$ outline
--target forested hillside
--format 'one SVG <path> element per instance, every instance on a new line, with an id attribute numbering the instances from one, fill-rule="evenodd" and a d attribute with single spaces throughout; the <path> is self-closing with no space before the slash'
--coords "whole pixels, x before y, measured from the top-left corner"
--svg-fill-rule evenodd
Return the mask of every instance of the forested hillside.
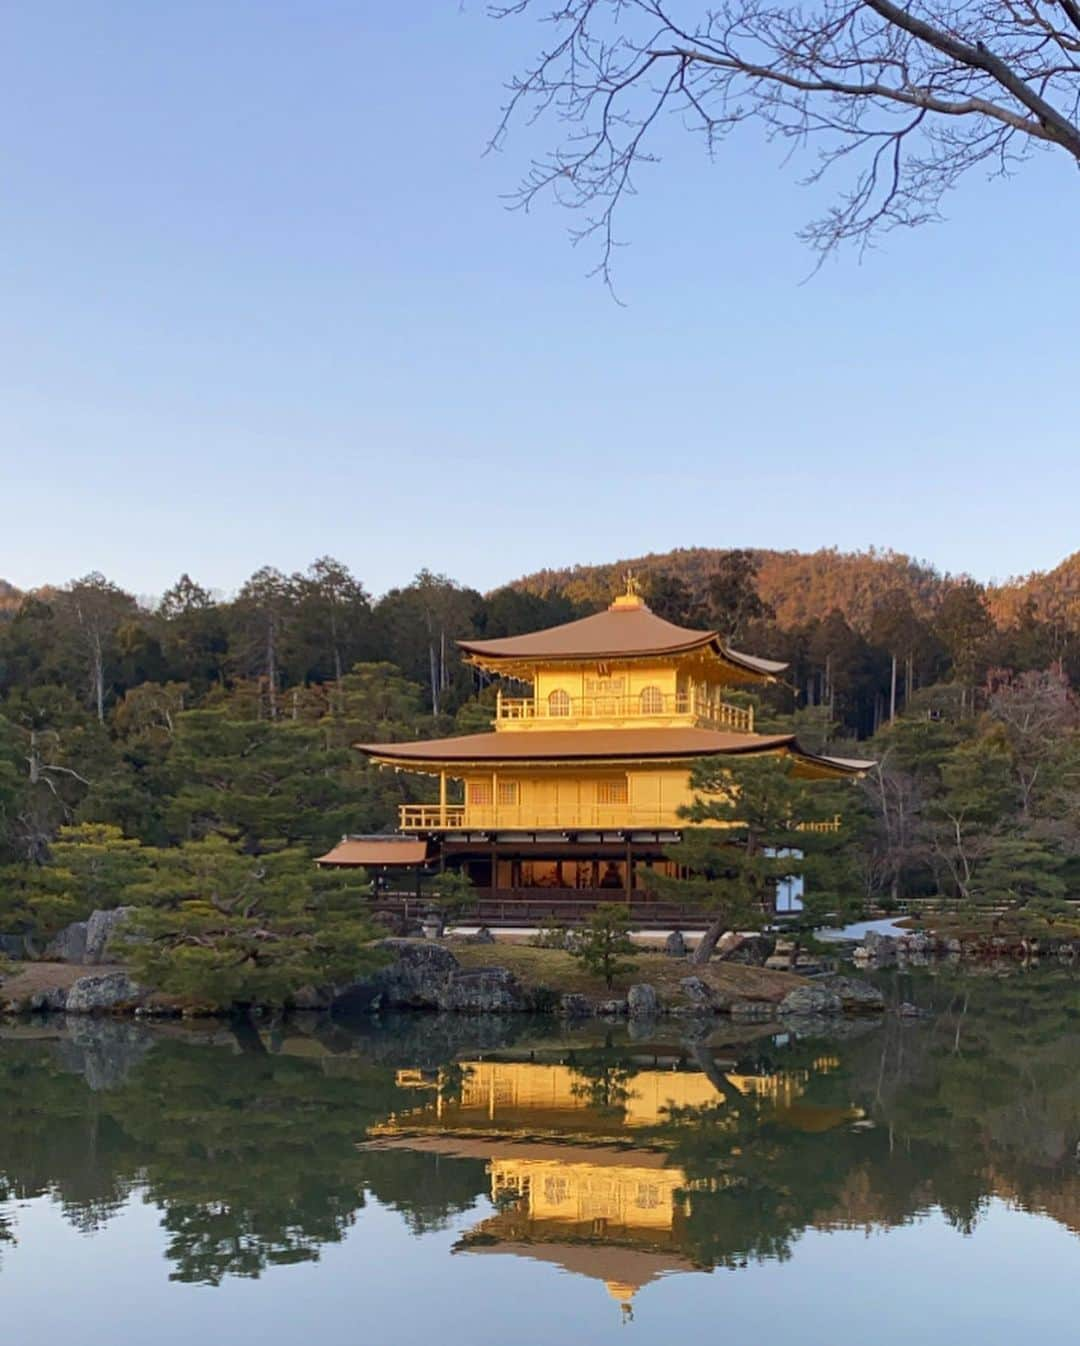
<path id="1" fill-rule="evenodd" d="M 429 797 L 425 779 L 370 768 L 352 743 L 481 731 L 490 725 L 495 689 L 457 657 L 457 638 L 510 635 L 558 624 L 607 604 L 625 565 L 546 574 L 484 595 L 427 570 L 375 601 L 343 564 L 323 557 L 299 574 L 262 567 L 227 601 L 184 574 L 152 609 L 97 573 L 19 597 L 0 616 L 0 935 L 23 931 L 41 939 L 92 910 L 135 899 L 155 947 L 184 949 L 176 968 L 201 971 L 192 984 L 234 985 L 222 969 L 243 968 L 246 992 L 272 998 L 357 947 L 356 894 L 316 874 L 310 861 L 342 834 L 393 829 L 399 804 Z M 1049 607 L 1048 585 L 1063 593 L 1072 567 L 1026 581 L 1015 604 L 967 579 L 945 579 L 899 556 L 690 551 L 636 561 L 651 607 L 672 622 L 721 630 L 736 646 L 789 662 L 785 678 L 755 694 L 759 729 L 795 729 L 808 747 L 880 759 L 851 818 L 853 856 L 867 894 L 943 892 L 969 900 L 1057 900 L 1070 884 L 1080 856 L 1080 712 L 1080 641 L 1071 610 Z"/>
<path id="2" fill-rule="evenodd" d="M 899 592 L 907 596 L 917 616 L 925 618 L 935 609 L 951 582 L 930 565 L 887 550 L 845 554 L 829 548 L 810 553 L 749 548 L 757 569 L 757 588 L 763 600 L 771 606 L 781 627 L 798 626 L 837 609 L 856 629 L 867 630 L 877 603 L 887 594 Z M 514 582 L 514 587 L 535 593 L 560 592 L 582 605 L 601 605 L 628 568 L 646 577 L 661 574 L 679 579 L 696 594 L 702 593 L 728 551 L 716 548 L 687 548 L 618 560 L 609 564 L 543 570 Z"/>

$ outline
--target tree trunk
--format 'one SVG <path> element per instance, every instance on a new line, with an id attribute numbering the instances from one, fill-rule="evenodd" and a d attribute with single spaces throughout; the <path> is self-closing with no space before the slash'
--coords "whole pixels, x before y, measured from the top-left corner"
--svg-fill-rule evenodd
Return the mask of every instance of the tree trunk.
<path id="1" fill-rule="evenodd" d="M 700 1070 L 723 1098 L 728 1102 L 737 1106 L 746 1101 L 740 1091 L 735 1088 L 720 1069 L 704 1043 L 700 1042 L 689 1043 L 689 1052 Z"/>
<path id="2" fill-rule="evenodd" d="M 271 720 L 277 720 L 277 698 L 276 637 L 275 624 L 272 616 L 267 623 L 266 663 L 268 683 L 268 701 Z"/>
<path id="3" fill-rule="evenodd" d="M 720 917 L 712 922 L 705 932 L 702 938 L 689 960 L 692 965 L 704 965 L 710 961 L 717 944 L 727 928 L 726 918 Z"/>
<path id="4" fill-rule="evenodd" d="M 92 662 L 92 678 L 97 716 L 99 723 L 104 723 L 104 680 L 103 657 L 100 636 L 95 632 L 92 638 L 91 652 Z"/>
<path id="5" fill-rule="evenodd" d="M 889 719 L 890 723 L 894 722 L 896 717 L 897 701 L 897 679 L 898 663 L 897 656 L 893 653 L 891 663 L 890 700 L 890 708 Z"/>

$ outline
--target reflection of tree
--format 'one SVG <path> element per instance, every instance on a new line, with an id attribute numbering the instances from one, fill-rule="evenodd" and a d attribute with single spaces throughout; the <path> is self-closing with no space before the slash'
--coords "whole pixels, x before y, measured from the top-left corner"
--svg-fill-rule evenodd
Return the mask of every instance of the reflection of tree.
<path id="1" fill-rule="evenodd" d="M 340 1241 L 364 1204 L 366 1187 L 425 1224 L 436 1209 L 446 1213 L 469 1206 L 486 1187 L 482 1163 L 409 1164 L 415 1156 L 371 1156 L 358 1148 L 367 1127 L 401 1105 L 392 1070 L 352 1055 L 316 1060 L 186 1042 L 160 1041 L 115 1089 L 93 1093 L 82 1079 L 59 1069 L 56 1055 L 45 1043 L 6 1044 L 0 1059 L 0 1109 L 5 1117 L 5 1147 L 0 1163 L 0 1191 L 22 1197 L 53 1193 L 78 1228 L 93 1229 L 119 1208 L 138 1182 L 161 1209 L 173 1279 L 214 1284 L 229 1276 L 258 1276 L 266 1266 L 316 1259 L 323 1243 Z"/>
<path id="2" fill-rule="evenodd" d="M 104 1096 L 90 1090 L 82 1079 L 64 1069 L 57 1057 L 36 1043 L 5 1043 L 0 1054 L 0 1115 L 4 1120 L 4 1141 L 0 1159 L 0 1199 L 23 1200 L 50 1194 L 60 1205 L 67 1220 L 87 1233 L 103 1225 L 128 1199 L 139 1168 L 134 1149 L 110 1115 Z"/>
<path id="3" fill-rule="evenodd" d="M 339 1241 L 363 1203 L 363 1159 L 355 1147 L 365 1124 L 394 1102 L 390 1075 L 351 1057 L 326 1070 L 320 1062 L 263 1053 L 232 1054 L 206 1048 L 165 1044 L 151 1055 L 116 1100 L 116 1113 L 124 1128 L 150 1152 L 146 1172 L 148 1197 L 162 1207 L 174 1279 L 217 1284 L 226 1275 L 257 1276 L 264 1266 L 316 1259 L 321 1244 Z"/>
<path id="4" fill-rule="evenodd" d="M 889 1016 L 880 1027 L 852 1040 L 760 1040 L 734 1068 L 720 1051 L 684 1044 L 687 1063 L 714 1081 L 715 1102 L 671 1110 L 657 1126 L 619 1130 L 630 1164 L 638 1148 L 661 1149 L 683 1178 L 670 1237 L 698 1265 L 735 1267 L 750 1259 L 787 1257 L 805 1228 L 895 1227 L 936 1206 L 959 1231 L 971 1230 L 994 1194 L 1080 1229 L 1080 1175 L 1073 1157 L 1080 1134 L 1080 978 L 1055 968 L 1006 978 L 902 970 L 881 976 L 888 997 L 932 1006 L 932 1019 L 911 1025 Z M 7 1041 L 0 1052 L 0 1104 L 5 1142 L 0 1158 L 0 1203 L 49 1194 L 78 1228 L 97 1229 L 139 1188 L 159 1207 L 175 1279 L 214 1284 L 229 1276 L 258 1276 L 265 1267 L 318 1258 L 321 1244 L 341 1240 L 370 1195 L 400 1214 L 415 1233 L 440 1228 L 489 1189 L 483 1162 L 400 1148 L 364 1149 L 367 1128 L 416 1108 L 416 1092 L 397 1087 L 395 1033 L 321 1025 L 311 1039 L 296 1041 L 293 1029 L 257 1051 L 154 1034 L 152 1046 L 109 1037 L 104 1024 L 94 1067 L 78 1074 L 78 1053 L 38 1041 Z M 593 1114 L 622 1120 L 635 1093 L 635 1064 L 624 1041 L 571 1051 L 574 1096 Z M 437 1071 L 444 1102 L 459 1100 L 467 1077 L 455 1054 L 462 1049 L 460 1024 L 445 1038 L 435 1020 L 424 1027 L 425 1065 Z M 855 1107 L 874 1125 L 852 1127 Z M 0 1244 L 14 1231 L 0 1216 Z M 407 1060 L 418 1043 L 404 1036 Z"/>
<path id="5" fill-rule="evenodd" d="M 372 1150 L 363 1156 L 362 1170 L 364 1182 L 370 1194 L 383 1204 L 399 1212 L 414 1235 L 445 1228 L 453 1216 L 474 1206 L 479 1195 L 487 1190 L 488 1183 L 484 1160 L 449 1158 L 443 1155 L 397 1149 L 390 1151 Z"/>
<path id="6" fill-rule="evenodd" d="M 605 1116 L 622 1115 L 634 1094 L 632 1083 L 636 1072 L 632 1063 L 607 1052 L 576 1053 L 571 1069 L 573 1077 L 570 1094 L 591 1109 Z"/>

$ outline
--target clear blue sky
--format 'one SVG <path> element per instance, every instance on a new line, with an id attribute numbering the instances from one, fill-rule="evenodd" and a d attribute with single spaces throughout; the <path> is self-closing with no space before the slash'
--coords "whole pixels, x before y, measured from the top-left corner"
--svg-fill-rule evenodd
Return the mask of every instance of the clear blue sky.
<path id="1" fill-rule="evenodd" d="M 748 130 L 711 165 L 673 124 L 662 136 L 667 155 L 624 217 L 620 308 L 586 272 L 591 258 L 569 246 L 562 212 L 508 213 L 503 204 L 534 143 L 524 131 L 499 156 L 483 157 L 507 77 L 539 40 L 534 27 L 488 21 L 481 0 L 353 0 L 9 0 L 0 63 L 0 574 L 25 587 L 98 569 L 140 594 L 160 593 L 184 568 L 210 586 L 231 589 L 263 563 L 290 570 L 330 552 L 379 593 L 427 565 L 483 589 L 543 565 L 596 561 L 677 545 L 888 546 L 985 578 L 1051 566 L 1080 545 L 1077 413 L 1080 373 L 1076 171 L 1064 157 L 1041 156 L 1010 183 L 970 182 L 950 199 L 948 224 L 894 236 L 862 263 L 849 252 L 804 285 L 812 258 L 793 236 L 816 208 L 776 150 Z"/>

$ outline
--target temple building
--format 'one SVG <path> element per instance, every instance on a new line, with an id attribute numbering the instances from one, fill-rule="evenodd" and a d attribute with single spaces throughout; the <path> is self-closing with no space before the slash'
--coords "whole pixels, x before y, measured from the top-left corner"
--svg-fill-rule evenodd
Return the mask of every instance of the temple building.
<path id="1" fill-rule="evenodd" d="M 626 900 L 636 923 L 661 926 L 681 915 L 649 892 L 643 869 L 670 865 L 663 854 L 682 834 L 680 808 L 693 802 L 688 775 L 696 758 L 777 754 L 793 759 L 795 775 L 816 780 L 856 776 L 871 763 L 819 756 L 803 749 L 792 734 L 755 734 L 752 707 L 732 702 L 729 695 L 778 680 L 787 665 L 734 650 L 716 630 L 692 630 L 672 624 L 650 611 L 628 575 L 626 590 L 605 611 L 547 630 L 495 640 L 457 642 L 467 662 L 499 682 L 491 732 L 432 740 L 355 745 L 382 767 L 425 774 L 438 782 L 438 802 L 401 806 L 398 836 L 345 838 L 320 864 L 367 866 L 384 890 L 406 891 L 405 874 L 461 869 L 478 889 L 477 920 L 510 925 L 547 918 L 575 920 L 598 901 Z"/>

